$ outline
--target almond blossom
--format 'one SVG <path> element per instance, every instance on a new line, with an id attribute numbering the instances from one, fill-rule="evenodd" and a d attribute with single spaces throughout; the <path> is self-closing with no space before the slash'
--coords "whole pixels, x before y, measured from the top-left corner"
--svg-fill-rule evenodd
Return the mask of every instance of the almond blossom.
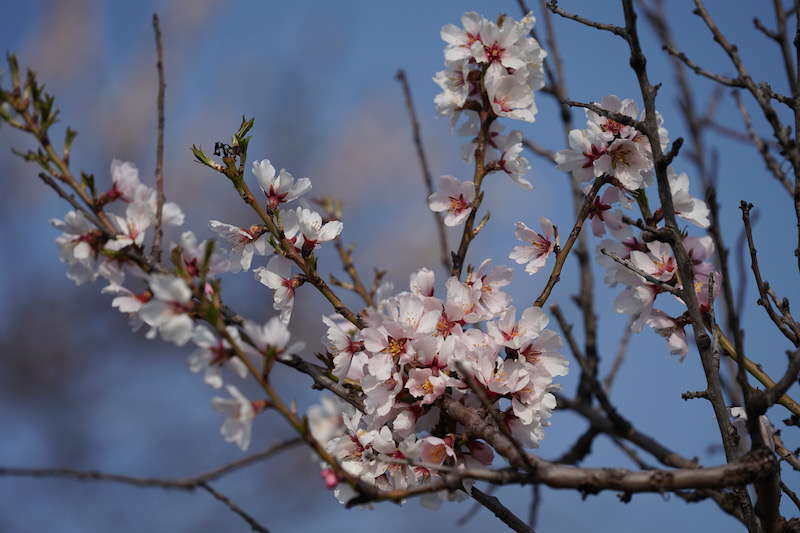
<path id="1" fill-rule="evenodd" d="M 272 257 L 266 267 L 261 267 L 254 270 L 255 276 L 258 281 L 275 291 L 273 308 L 281 313 L 281 318 L 285 323 L 289 322 L 294 303 L 294 294 L 295 290 L 300 284 L 299 278 L 292 276 L 293 262 L 287 258 L 277 255 Z"/>
<path id="2" fill-rule="evenodd" d="M 103 234 L 79 211 L 70 211 L 65 215 L 64 220 L 51 219 L 50 223 L 63 233 L 56 238 L 56 243 L 59 248 L 59 260 L 68 265 L 67 277 L 78 285 L 96 279 L 97 275 L 95 265 L 98 251 L 103 245 Z"/>
<path id="3" fill-rule="evenodd" d="M 493 111 L 499 116 L 530 122 L 534 122 L 538 110 L 532 93 L 523 70 L 515 74 L 500 74 L 486 78 L 486 88 Z"/>
<path id="4" fill-rule="evenodd" d="M 235 386 L 227 385 L 226 389 L 231 397 L 227 398 L 214 397 L 212 401 L 212 406 L 226 417 L 220 431 L 226 442 L 232 442 L 238 445 L 242 451 L 246 451 L 250 445 L 253 420 L 259 408 L 246 398 Z"/>
<path id="5" fill-rule="evenodd" d="M 588 181 L 603 174 L 595 163 L 607 152 L 607 143 L 586 130 L 575 129 L 570 131 L 568 136 L 569 148 L 555 153 L 555 160 L 558 169 L 571 172 L 575 179 L 579 181 Z"/>
<path id="6" fill-rule="evenodd" d="M 193 323 L 191 318 L 188 314 L 192 308 L 192 292 L 185 282 L 180 278 L 165 274 L 152 274 L 148 279 L 149 287 L 154 297 L 142 306 L 139 315 L 144 322 L 160 332 L 162 339 L 180 346 L 189 341 L 193 332 Z"/>
<path id="7" fill-rule="evenodd" d="M 668 177 L 675 214 L 696 225 L 702 228 L 707 228 L 710 224 L 709 216 L 710 212 L 708 207 L 705 202 L 689 195 L 689 179 L 686 173 L 676 174 L 671 167 L 668 170 Z"/>
<path id="8" fill-rule="evenodd" d="M 528 180 L 522 177 L 528 173 L 530 169 L 530 165 L 527 159 L 521 155 L 523 150 L 522 133 L 516 130 L 505 136 L 498 135 L 495 140 L 496 149 L 501 153 L 500 158 L 492 163 L 494 166 L 508 174 L 511 179 L 524 188 L 529 190 L 534 187 Z"/>
<path id="9" fill-rule="evenodd" d="M 274 210 L 278 208 L 281 204 L 290 202 L 298 198 L 311 188 L 311 181 L 307 178 L 302 178 L 296 181 L 290 173 L 282 169 L 277 174 L 274 167 L 269 160 L 265 159 L 260 161 L 254 161 L 252 164 L 252 171 L 267 199 L 269 207 Z"/>
<path id="10" fill-rule="evenodd" d="M 554 227 L 550 220 L 544 217 L 540 217 L 540 225 L 545 233 L 539 233 L 531 229 L 524 222 L 517 222 L 515 232 L 516 239 L 529 244 L 514 247 L 508 257 L 520 264 L 526 264 L 525 271 L 531 274 L 538 272 L 544 265 L 555 247 L 554 236 L 555 232 Z"/>
<path id="11" fill-rule="evenodd" d="M 475 195 L 475 187 L 473 181 L 460 181 L 455 177 L 447 175 L 442 175 L 439 180 L 439 191 L 430 195 L 428 201 L 430 209 L 435 212 L 442 212 L 447 211 L 443 222 L 448 226 L 456 226 L 462 223 L 466 218 L 471 210 Z"/>
<path id="12" fill-rule="evenodd" d="M 273 252 L 268 240 L 269 235 L 261 226 L 253 226 L 247 229 L 224 223 L 213 219 L 209 223 L 210 228 L 221 237 L 231 244 L 230 255 L 231 272 L 245 271 L 249 270 L 254 255 L 266 256 Z"/>
<path id="13" fill-rule="evenodd" d="M 204 371 L 204 382 L 217 390 L 223 385 L 222 372 L 223 367 L 228 369 L 243 379 L 247 376 L 248 372 L 247 368 L 243 362 L 237 358 L 228 341 L 215 335 L 206 326 L 200 325 L 194 329 L 192 340 L 198 348 L 188 358 L 189 365 L 192 372 Z M 235 341 L 239 341 L 238 328 L 227 326 L 226 331 Z"/>

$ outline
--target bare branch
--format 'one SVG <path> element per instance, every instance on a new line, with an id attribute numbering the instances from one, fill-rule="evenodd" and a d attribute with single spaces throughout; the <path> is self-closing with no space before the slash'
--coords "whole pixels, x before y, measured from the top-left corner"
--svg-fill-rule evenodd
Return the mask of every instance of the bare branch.
<path id="1" fill-rule="evenodd" d="M 600 23 L 568 12 L 558 7 L 558 3 L 556 0 L 547 1 L 546 7 L 552 12 L 560 16 L 599 30 L 610 32 L 627 40 L 627 35 L 624 28 L 610 24 Z"/>
<path id="2" fill-rule="evenodd" d="M 488 509 L 499 519 L 511 529 L 519 533 L 535 533 L 533 529 L 526 524 L 520 519 L 509 509 L 502 504 L 499 499 L 478 489 L 477 487 L 473 486 L 470 491 L 470 494 L 475 500 Z"/>
<path id="3" fill-rule="evenodd" d="M 107 481 L 145 488 L 156 488 L 186 490 L 190 491 L 198 488 L 201 484 L 218 479 L 223 476 L 269 458 L 302 442 L 301 438 L 294 438 L 272 445 L 264 450 L 237 460 L 205 473 L 181 479 L 148 478 L 106 473 L 94 470 L 79 470 L 64 468 L 34 468 L 0 467 L 0 477 L 65 478 L 84 481 Z"/>
<path id="4" fill-rule="evenodd" d="M 165 201 L 163 167 L 164 151 L 164 136 L 165 118 L 164 105 L 166 84 L 164 74 L 162 37 L 158 15 L 154 13 L 152 19 L 157 55 L 158 89 L 157 106 L 158 110 L 157 129 L 157 144 L 156 167 L 155 171 L 157 195 L 157 205 L 154 236 L 151 253 L 155 263 L 160 262 L 161 254 L 161 242 L 163 234 L 162 222 L 163 214 L 163 206 Z"/>
<path id="5" fill-rule="evenodd" d="M 589 214 L 593 203 L 601 187 L 609 181 L 604 177 L 599 177 L 594 182 L 590 190 L 586 193 L 583 205 L 578 213 L 576 221 L 565 243 L 560 248 L 556 256 L 553 268 L 544 288 L 535 301 L 533 305 L 537 307 L 543 307 L 550 295 L 553 289 L 560 279 L 560 274 L 573 245 L 581 232 L 584 223 Z"/>
<path id="6" fill-rule="evenodd" d="M 793 188 L 777 160 L 771 155 L 767 142 L 755 131 L 749 114 L 742 101 L 738 92 L 734 91 L 732 94 L 743 120 L 749 139 L 756 148 L 764 161 L 768 169 L 773 176 L 784 188 L 791 196 L 793 193 Z"/>
<path id="7" fill-rule="evenodd" d="M 244 511 L 229 498 L 211 487 L 211 486 L 204 482 L 199 485 L 199 486 L 211 494 L 215 498 L 223 503 L 233 512 L 241 517 L 250 526 L 252 530 L 261 533 L 269 533 L 269 531 L 251 516 Z"/>
<path id="8" fill-rule="evenodd" d="M 433 182 L 427 159 L 422 142 L 420 128 L 405 71 L 401 68 L 394 77 L 401 83 L 407 109 L 411 122 L 413 138 L 421 168 L 424 182 L 427 190 L 428 196 L 434 194 Z M 450 271 L 450 256 L 444 220 L 440 212 L 432 212 L 436 223 L 440 246 L 441 257 L 440 259 L 443 266 L 446 271 Z"/>

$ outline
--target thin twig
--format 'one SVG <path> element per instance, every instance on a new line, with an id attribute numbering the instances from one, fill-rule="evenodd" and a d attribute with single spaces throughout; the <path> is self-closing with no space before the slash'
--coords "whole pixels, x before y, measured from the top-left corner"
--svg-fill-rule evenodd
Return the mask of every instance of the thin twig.
<path id="1" fill-rule="evenodd" d="M 396 74 L 395 78 L 401 83 L 407 109 L 411 123 L 413 138 L 422 172 L 423 180 L 425 184 L 428 196 L 434 194 L 433 182 L 426 155 L 421 138 L 420 126 L 416 114 L 410 89 L 405 71 L 401 68 Z M 440 212 L 432 212 L 435 219 L 440 246 L 441 262 L 446 271 L 450 271 L 450 256 L 444 220 Z"/>
<path id="2" fill-rule="evenodd" d="M 585 196 L 584 202 L 579 212 L 575 223 L 566 241 L 557 252 L 554 265 L 545 286 L 540 294 L 536 299 L 533 305 L 537 307 L 543 307 L 550 295 L 553 289 L 560 279 L 560 275 L 567 258 L 573 246 L 581 231 L 585 221 L 591 210 L 592 204 L 602 186 L 608 182 L 607 177 L 599 177 L 594 182 L 592 186 Z"/>
<path id="3" fill-rule="evenodd" d="M 732 94 L 743 120 L 744 125 L 750 140 L 761 156 L 767 168 L 773 176 L 784 188 L 791 196 L 793 193 L 793 188 L 777 160 L 771 154 L 767 142 L 755 131 L 749 114 L 738 92 L 733 91 Z"/>
<path id="4" fill-rule="evenodd" d="M 0 477 L 64 478 L 87 481 L 107 481 L 130 485 L 144 488 L 151 487 L 167 489 L 194 490 L 203 483 L 218 479 L 223 476 L 269 458 L 302 442 L 301 438 L 294 438 L 273 445 L 260 452 L 255 453 L 204 473 L 181 479 L 149 478 L 107 473 L 94 470 L 80 470 L 65 468 L 36 468 L 0 467 Z"/>
<path id="5" fill-rule="evenodd" d="M 627 350 L 632 334 L 632 325 L 635 321 L 638 315 L 632 315 L 628 321 L 621 337 L 617 352 L 613 361 L 612 366 L 607 375 L 603 380 L 603 386 L 607 392 L 610 392 L 617 375 L 624 361 Z"/>
<path id="6" fill-rule="evenodd" d="M 158 89 L 157 106 L 158 110 L 157 129 L 157 149 L 155 174 L 157 194 L 157 205 L 154 238 L 151 252 L 154 262 L 158 263 L 161 259 L 161 242 L 163 234 L 162 222 L 163 214 L 163 206 L 165 201 L 163 167 L 164 153 L 164 138 L 165 118 L 164 105 L 166 84 L 164 74 L 162 37 L 158 15 L 153 13 L 152 23 L 155 39 L 157 55 Z"/>
<path id="7" fill-rule="evenodd" d="M 658 279 L 640 269 L 627 260 L 620 257 L 604 248 L 600 248 L 600 252 L 626 268 L 642 277 L 645 280 L 663 291 L 669 292 L 679 297 L 682 295 L 682 291 L 676 287 Z"/>
<path id="8" fill-rule="evenodd" d="M 241 517 L 250 526 L 252 530 L 261 533 L 269 533 L 269 530 L 262 525 L 250 515 L 244 511 L 229 498 L 223 494 L 214 489 L 204 481 L 199 486 L 211 494 L 215 498 L 223 503 L 233 512 Z"/>
<path id="9" fill-rule="evenodd" d="M 456 366 L 460 374 L 464 377 L 464 381 L 481 402 L 486 410 L 492 418 L 497 427 L 512 444 L 522 461 L 523 466 L 529 471 L 535 470 L 534 466 L 530 461 L 527 454 L 522 446 L 519 442 L 512 434 L 500 415 L 489 400 L 474 376 L 466 368 L 460 361 L 456 361 Z"/>
<path id="10" fill-rule="evenodd" d="M 535 533 L 533 529 L 526 524 L 520 519 L 509 509 L 502 504 L 499 499 L 494 496 L 488 494 L 473 486 L 470 492 L 470 494 L 475 500 L 488 509 L 499 519 L 511 529 L 519 533 Z"/>

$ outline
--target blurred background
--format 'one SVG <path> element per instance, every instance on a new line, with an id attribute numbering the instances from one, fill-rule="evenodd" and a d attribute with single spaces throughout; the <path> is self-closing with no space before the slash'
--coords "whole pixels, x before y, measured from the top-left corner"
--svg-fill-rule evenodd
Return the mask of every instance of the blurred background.
<path id="1" fill-rule="evenodd" d="M 386 269 L 397 290 L 406 288 L 410 272 L 429 265 L 443 281 L 435 236 L 396 71 L 406 68 L 433 174 L 452 174 L 466 180 L 472 172 L 460 159 L 461 140 L 435 115 L 433 74 L 444 67 L 439 29 L 472 9 L 493 20 L 501 12 L 521 16 L 515 1 L 279 2 L 188 0 L 175 1 L 95 2 L 87 0 L 0 0 L 0 50 L 17 52 L 22 66 L 34 68 L 60 104 L 62 123 L 80 131 L 72 155 L 73 167 L 94 173 L 101 190 L 108 185 L 111 158 L 133 161 L 150 185 L 155 164 L 156 71 L 151 15 L 158 11 L 163 29 L 167 83 L 166 193 L 186 210 L 188 228 L 206 239 L 209 218 L 247 226 L 256 221 L 224 179 L 192 162 L 189 148 L 194 142 L 211 151 L 215 141 L 228 139 L 243 115 L 256 118 L 250 156 L 313 179 L 313 195 L 329 194 L 344 201 L 344 240 L 357 244 L 355 262 L 366 276 L 374 268 Z M 0 428 L 0 465 L 72 467 L 141 476 L 180 477 L 203 472 L 242 456 L 218 434 L 223 418 L 209 406 L 215 392 L 187 369 L 189 346 L 179 349 L 131 332 L 126 321 L 99 292 L 101 282 L 75 288 L 58 259 L 50 218 L 61 218 L 69 208 L 36 178 L 36 169 L 11 154 L 10 147 L 27 148 L 31 141 L 7 127 L 0 129 L 0 243 Z M 0 483 L 0 532 L 248 531 L 247 525 L 204 492 L 187 493 L 67 480 L 1 478 Z M 275 458 L 225 478 L 214 485 L 273 531 L 390 532 L 450 530 L 473 503 L 453 503 L 431 512 L 414 500 L 402 507 L 385 503 L 370 511 L 344 509 L 324 487 L 309 452 L 299 446 Z M 722 461 L 716 424 L 707 402 L 683 402 L 680 393 L 704 388 L 703 370 L 694 351 L 682 362 L 669 354 L 662 339 L 648 329 L 633 338 L 611 399 L 640 429 L 683 454 L 713 465 Z M 755 149 L 724 137 L 713 137 L 709 144 L 720 152 L 719 195 L 724 235 L 733 252 L 741 229 L 738 200 L 749 199 L 760 213 L 756 233 L 764 275 L 782 296 L 800 297 L 793 257 L 794 224 L 789 197 L 767 173 Z M 625 505 L 611 492 L 581 500 L 577 493 L 544 489 L 537 531 L 721 531 L 737 525 L 711 503 L 687 504 L 677 498 L 641 494 Z M 531 154 L 533 191 L 525 192 L 501 175 L 486 182 L 486 206 L 494 216 L 467 256 L 473 264 L 488 256 L 507 265 L 517 219 L 533 226 L 541 215 L 569 229 L 573 211 L 567 177 Z M 572 100 L 597 101 L 610 92 L 641 101 L 622 40 L 559 18 L 554 22 Z M 739 48 L 754 77 L 786 91 L 779 50 L 752 27 L 754 14 L 774 24 L 759 2 L 737 3 L 715 0 L 706 3 L 722 29 Z M 700 64 L 728 75 L 733 70 L 686 0 L 666 2 L 678 45 Z M 743 321 L 749 355 L 775 376 L 784 370 L 786 344 L 756 306 L 752 289 L 747 295 Z M 651 79 L 664 83 L 658 102 L 671 138 L 685 135 L 672 70 L 649 26 L 641 20 Z M 627 319 L 612 312 L 616 290 L 604 288 L 599 267 L 596 274 L 602 377 L 615 353 Z M 228 302 L 255 321 L 272 316 L 271 293 L 246 274 L 223 281 Z M 539 114 L 534 125 L 504 122 L 552 151 L 564 148 L 561 125 L 553 99 L 539 94 Z M 310 289 L 299 295 L 292 334 L 307 341 L 309 352 L 320 348 L 320 314 L 330 312 Z M 571 413 L 557 412 L 538 453 L 548 459 L 559 456 L 586 427 Z M 303 410 L 319 399 L 304 377 L 278 368 L 280 389 Z M 251 452 L 288 438 L 292 433 L 275 415 L 257 418 Z M 601 21 L 621 23 L 622 13 L 616 2 L 563 1 L 563 8 Z M 576 264 L 571 259 L 553 296 L 573 324 L 580 318 L 569 297 L 576 291 Z M 514 298 L 521 309 L 540 291 L 547 274 L 530 277 L 515 265 Z M 586 465 L 635 467 L 604 437 L 600 436 Z M 506 487 L 496 494 L 520 516 L 527 517 L 530 488 Z M 724 125 L 741 130 L 741 119 L 728 93 L 723 93 L 716 117 Z M 503 525 L 483 509 L 461 530 L 503 530 Z M 769 412 L 790 448 L 798 446 L 798 430 L 779 423 L 787 414 L 778 406 Z M 690 76 L 701 111 L 712 96 L 712 83 Z M 673 166 L 691 175 L 694 196 L 702 196 L 691 162 L 682 154 Z M 324 249 L 320 269 L 342 277 L 336 258 Z M 563 380 L 564 391 L 573 394 L 578 371 Z M 798 477 L 786 474 L 785 481 L 796 488 Z M 575 111 L 576 127 L 583 126 L 583 114 Z M 784 502 L 784 515 L 797 514 Z M 768 132 L 756 114 L 756 128 Z"/>

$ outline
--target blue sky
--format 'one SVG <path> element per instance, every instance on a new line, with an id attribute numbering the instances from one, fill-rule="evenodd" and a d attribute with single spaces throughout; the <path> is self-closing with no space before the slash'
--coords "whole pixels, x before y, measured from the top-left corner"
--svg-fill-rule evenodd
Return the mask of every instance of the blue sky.
<path id="1" fill-rule="evenodd" d="M 205 238 L 209 217 L 244 224 L 254 223 L 229 186 L 190 161 L 189 145 L 209 147 L 230 135 L 243 114 L 257 118 L 251 158 L 269 158 L 296 175 L 311 176 L 316 192 L 333 195 L 345 201 L 345 240 L 357 243 L 356 260 L 365 273 L 378 266 L 402 289 L 413 269 L 437 265 L 438 254 L 400 90 L 393 76 L 399 67 L 407 70 L 433 172 L 466 178 L 472 171 L 459 159 L 461 141 L 435 113 L 433 74 L 443 66 L 439 29 L 472 9 L 492 19 L 501 10 L 518 17 L 517 2 L 190 2 L 76 2 L 1 2 L 0 49 L 19 52 L 21 62 L 34 68 L 60 101 L 63 122 L 80 131 L 73 157 L 74 164 L 106 180 L 111 158 L 133 159 L 146 177 L 154 167 L 155 73 L 150 18 L 153 11 L 161 13 L 167 66 L 167 193 L 187 210 L 187 227 Z M 6 430 L 0 441 L 0 464 L 94 468 L 137 475 L 187 476 L 240 456 L 217 435 L 220 419 L 208 406 L 213 393 L 184 366 L 186 351 L 139 339 L 92 286 L 75 288 L 64 276 L 47 219 L 61 216 L 68 209 L 35 179 L 35 170 L 0 150 L 0 174 L 4 187 L 0 231 L 7 260 L 0 265 L 1 336 L 18 349 L 0 356 L 0 422 Z M 0 528 L 4 531 L 207 530 L 246 531 L 245 525 L 203 494 L 182 494 L 62 481 L 0 479 Z M 274 531 L 433 531 L 450 529 L 470 504 L 451 504 L 433 513 L 410 501 L 406 506 L 382 505 L 371 511 L 345 511 L 325 491 L 305 450 L 297 449 L 272 462 L 220 482 L 218 486 Z M 719 441 L 709 405 L 681 400 L 682 391 L 703 389 L 703 371 L 694 351 L 682 363 L 668 354 L 661 339 L 648 330 L 634 337 L 611 399 L 637 426 L 683 454 L 716 465 L 723 456 L 707 449 Z M 726 241 L 733 248 L 741 228 L 738 200 L 751 200 L 760 214 L 755 234 L 765 276 L 782 296 L 800 297 L 792 254 L 794 234 L 789 198 L 767 174 L 756 150 L 721 137 L 707 141 L 719 154 L 719 196 Z M 625 506 L 611 493 L 582 500 L 575 493 L 545 489 L 538 530 L 709 531 L 735 525 L 709 502 L 689 505 L 675 498 L 644 494 Z M 533 191 L 525 192 L 503 177 L 486 181 L 486 205 L 494 218 L 470 251 L 471 263 L 489 257 L 506 264 L 517 219 L 531 224 L 546 215 L 562 228 L 570 226 L 572 209 L 565 176 L 531 155 Z M 608 93 L 640 100 L 622 40 L 567 21 L 554 21 L 572 100 L 597 101 Z M 758 5 L 707 2 L 719 25 L 739 47 L 752 75 L 784 90 L 778 52 L 751 25 Z M 677 42 L 696 62 L 728 75 L 732 69 L 686 1 L 667 3 Z M 748 353 L 774 376 L 782 372 L 787 346 L 757 307 L 751 287 L 744 315 Z M 652 80 L 663 82 L 658 104 L 672 139 L 685 134 L 671 68 L 648 28 L 642 31 Z M 596 273 L 602 373 L 607 370 L 626 322 L 611 309 L 617 290 L 604 288 L 599 267 Z M 552 150 L 563 149 L 564 135 L 552 100 L 538 94 L 540 112 L 534 125 L 505 123 Z M 269 315 L 268 296 L 246 276 L 226 281 L 226 291 L 240 309 L 259 320 Z M 548 459 L 559 455 L 586 426 L 571 413 L 557 413 L 539 452 Z M 314 349 L 322 332 L 318 319 L 326 307 L 310 292 L 298 300 L 298 332 Z M 564 1 L 560 6 L 598 20 L 621 23 L 617 2 Z M 552 298 L 574 323 L 579 318 L 569 299 L 576 289 L 576 268 L 571 260 Z M 516 267 L 512 294 L 520 308 L 540 291 L 546 276 L 529 276 Z M 316 399 L 303 377 L 281 373 L 281 388 L 305 407 Z M 588 466 L 633 466 L 602 436 Z M 290 435 L 281 422 L 272 417 L 258 421 L 254 448 Z M 508 486 L 497 495 L 525 517 L 530 489 Z M 726 90 L 716 116 L 721 123 L 741 129 L 740 118 Z M 470 532 L 500 527 L 493 516 L 483 510 L 464 529 Z M 701 107 L 711 98 L 712 84 L 690 76 Z M 0 127 L 0 146 L 27 146 L 25 138 Z M 690 174 L 694 194 L 700 191 L 691 162 L 682 153 L 674 167 Z M 337 273 L 334 256 L 323 253 L 320 263 Z M 55 347 L 44 342 L 48 334 L 69 340 Z M 573 392 L 577 371 L 564 380 L 564 391 Z M 778 406 L 769 413 L 776 424 L 786 415 Z M 797 429 L 786 428 L 783 434 L 791 448 Z"/>

